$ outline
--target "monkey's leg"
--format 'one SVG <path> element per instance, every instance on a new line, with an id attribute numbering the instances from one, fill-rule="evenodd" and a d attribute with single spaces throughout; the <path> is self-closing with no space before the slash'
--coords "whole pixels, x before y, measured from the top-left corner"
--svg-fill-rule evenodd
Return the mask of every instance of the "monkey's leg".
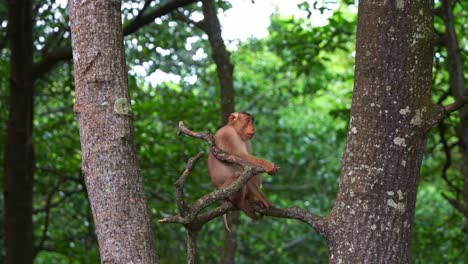
<path id="1" fill-rule="evenodd" d="M 247 198 L 248 191 L 246 186 L 244 186 L 241 190 L 229 198 L 230 201 L 239 209 L 243 211 L 246 215 L 255 220 L 258 219 L 258 218 L 253 208 L 247 200 L 248 196 Z M 236 172 L 230 177 L 228 177 L 222 185 L 218 187 L 218 189 L 222 189 L 226 188 L 232 184 L 241 174 L 242 173 Z M 246 184 L 249 185 L 249 183 Z"/>
<path id="2" fill-rule="evenodd" d="M 248 183 L 247 186 L 248 191 L 252 197 L 250 197 L 248 198 L 259 201 L 264 208 L 268 209 L 272 207 L 273 207 L 273 205 L 267 198 L 264 193 L 260 190 L 258 186 L 254 185 L 255 184 Z"/>
<path id="3" fill-rule="evenodd" d="M 227 178 L 222 185 L 218 186 L 217 189 L 224 189 L 231 185 L 239 176 L 240 178 L 241 173 L 237 172 L 236 172 L 231 175 L 233 176 L 227 177 Z"/>
<path id="4" fill-rule="evenodd" d="M 247 198 L 247 189 L 244 187 L 241 192 L 238 199 L 237 200 L 236 198 L 235 205 L 241 210 L 248 216 L 254 220 L 258 219 L 258 217 L 255 212 L 253 208 L 250 204 L 246 198 Z"/>

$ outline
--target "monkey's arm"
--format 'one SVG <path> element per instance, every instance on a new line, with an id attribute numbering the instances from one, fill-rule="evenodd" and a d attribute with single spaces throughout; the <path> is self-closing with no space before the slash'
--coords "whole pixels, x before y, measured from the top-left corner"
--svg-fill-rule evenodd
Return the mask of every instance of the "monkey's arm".
<path id="1" fill-rule="evenodd" d="M 249 149 L 251 152 L 250 142 L 246 142 L 242 140 L 239 136 L 235 136 L 230 133 L 221 133 L 217 135 L 215 140 L 218 147 L 222 150 L 230 154 L 241 158 L 255 165 L 263 168 L 267 173 L 272 175 L 277 172 L 277 168 L 274 163 L 268 161 L 263 159 L 258 158 L 250 154 Z"/>

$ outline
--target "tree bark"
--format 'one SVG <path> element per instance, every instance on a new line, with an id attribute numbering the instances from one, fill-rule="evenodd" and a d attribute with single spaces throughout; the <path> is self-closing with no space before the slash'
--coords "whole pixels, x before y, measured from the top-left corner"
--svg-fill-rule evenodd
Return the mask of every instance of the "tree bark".
<path id="1" fill-rule="evenodd" d="M 453 13 L 453 7 L 449 0 L 442 0 L 442 6 L 444 23 L 446 28 L 446 33 L 445 44 L 447 51 L 447 57 L 450 82 L 450 91 L 453 97 L 457 100 L 462 100 L 462 96 L 468 96 L 465 88 L 464 71 L 464 65 L 458 42 L 457 34 L 455 30 L 455 23 Z M 459 111 L 460 119 L 460 124 L 457 130 L 459 141 L 460 150 L 462 158 L 462 173 L 464 178 L 463 199 L 462 201 L 456 200 L 456 207 L 464 216 L 466 221 L 468 221 L 468 105 L 464 105 Z"/>
<path id="2" fill-rule="evenodd" d="M 433 2 L 428 0 L 359 1 L 355 78 L 350 127 L 348 133 L 346 148 L 343 158 L 339 192 L 335 206 L 329 216 L 329 229 L 326 235 L 329 242 L 329 263 L 410 263 L 410 246 L 420 168 L 428 132 L 433 123 L 436 107 L 431 101 L 431 93 L 433 41 Z"/>
<path id="3" fill-rule="evenodd" d="M 219 263 L 222 264 L 234 264 L 238 245 L 238 229 L 240 217 L 240 210 L 229 212 L 227 214 L 227 222 L 229 227 L 231 231 L 227 230 L 225 227 L 223 228 L 224 232 L 223 239 L 223 246 L 221 256 Z"/>
<path id="4" fill-rule="evenodd" d="M 234 98 L 233 74 L 234 67 L 230 61 L 230 53 L 228 52 L 221 34 L 221 28 L 220 23 L 217 17 L 217 12 L 216 5 L 214 0 L 203 0 L 203 13 L 204 17 L 203 24 L 203 28 L 207 34 L 210 43 L 212 55 L 211 55 L 216 65 L 217 73 L 219 78 L 221 89 L 221 107 L 222 125 L 227 124 L 229 115 L 230 113 L 234 112 L 235 103 Z"/>
<path id="5" fill-rule="evenodd" d="M 127 68 L 125 63 L 121 19 L 121 1 L 98 0 L 90 1 L 71 0 L 69 4 L 73 51 L 73 58 L 75 66 L 76 100 L 74 109 L 79 123 L 83 162 L 82 167 L 95 223 L 102 263 L 158 263 L 150 222 L 141 174 L 136 155 L 134 142 L 133 119 L 127 82 Z"/>
<path id="6" fill-rule="evenodd" d="M 8 5 L 8 25 L 11 55 L 9 114 L 5 155 L 5 227 L 6 263 L 16 264 L 33 263 L 34 249 L 33 222 L 32 218 L 34 161 L 34 155 L 32 131 L 33 125 L 33 102 L 34 94 L 32 73 L 33 61 L 33 50 L 32 29 L 33 25 L 32 10 L 32 2 L 28 0 L 9 0 Z"/>
<path id="7" fill-rule="evenodd" d="M 212 56 L 215 63 L 220 84 L 221 104 L 221 126 L 224 126 L 228 121 L 229 115 L 235 111 L 235 95 L 233 81 L 233 75 L 234 67 L 230 60 L 230 53 L 228 52 L 221 34 L 221 26 L 217 14 L 216 4 L 214 0 L 203 0 L 203 13 L 204 17 L 203 24 L 205 25 L 204 29 L 208 36 L 211 48 Z M 235 256 L 237 249 L 237 232 L 239 223 L 240 213 L 239 211 L 234 211 L 227 213 L 227 222 L 231 232 L 224 227 L 223 246 L 220 263 L 227 264 L 235 264 Z"/>

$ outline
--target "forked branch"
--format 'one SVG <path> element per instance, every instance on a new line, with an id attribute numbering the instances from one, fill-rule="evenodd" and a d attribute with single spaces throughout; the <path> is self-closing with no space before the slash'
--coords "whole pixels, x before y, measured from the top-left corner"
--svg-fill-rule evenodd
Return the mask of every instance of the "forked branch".
<path id="1" fill-rule="evenodd" d="M 196 240 L 199 230 L 208 222 L 233 210 L 238 210 L 227 198 L 232 196 L 237 192 L 254 176 L 265 171 L 263 168 L 252 164 L 236 156 L 231 155 L 219 149 L 215 144 L 214 138 L 210 133 L 202 132 L 195 132 L 187 129 L 182 121 L 179 124 L 178 135 L 182 134 L 207 141 L 210 147 L 210 151 L 216 158 L 225 162 L 237 164 L 243 168 L 241 175 L 228 187 L 220 190 L 217 190 L 203 196 L 190 204 L 185 201 L 183 189 L 187 178 L 199 159 L 204 155 L 203 151 L 199 153 L 188 161 L 185 169 L 182 175 L 175 183 L 176 193 L 176 202 L 179 213 L 159 220 L 160 223 L 178 223 L 183 225 L 187 230 L 188 263 L 195 263 L 196 249 Z M 296 207 L 288 208 L 284 209 L 276 208 L 265 209 L 257 205 L 253 205 L 255 211 L 261 214 L 275 217 L 296 219 L 308 224 L 321 234 L 325 236 L 327 229 L 327 219 L 312 214 L 303 209 Z M 202 210 L 218 201 L 222 201 L 221 205 L 213 209 L 202 212 Z"/>
<path id="2" fill-rule="evenodd" d="M 205 140 L 209 143 L 211 153 L 217 158 L 223 161 L 237 164 L 243 167 L 243 171 L 239 177 L 228 187 L 224 189 L 215 191 L 201 197 L 188 206 L 183 197 L 183 188 L 186 181 L 197 160 L 205 153 L 201 152 L 189 160 L 183 174 L 176 182 L 176 202 L 179 210 L 179 214 L 161 219 L 159 222 L 164 223 L 179 223 L 192 228 L 201 228 L 204 224 L 218 216 L 222 215 L 227 212 L 234 209 L 234 206 L 227 201 L 222 205 L 203 214 L 198 214 L 206 207 L 216 202 L 227 198 L 237 192 L 254 176 L 265 171 L 263 168 L 253 165 L 238 157 L 229 154 L 216 147 L 213 137 L 210 133 L 201 132 L 201 133 L 192 131 L 186 128 L 180 121 L 178 134 L 184 134 L 196 138 Z"/>

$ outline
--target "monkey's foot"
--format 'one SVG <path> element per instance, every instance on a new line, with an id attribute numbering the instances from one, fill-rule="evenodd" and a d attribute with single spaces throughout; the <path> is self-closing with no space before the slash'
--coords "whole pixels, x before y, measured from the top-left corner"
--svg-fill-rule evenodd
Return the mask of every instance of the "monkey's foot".
<path id="1" fill-rule="evenodd" d="M 274 205 L 268 201 L 266 200 L 267 201 L 252 200 L 254 201 L 249 201 L 250 203 L 259 207 L 261 207 L 265 209 L 269 209 L 273 207 L 274 207 Z"/>

